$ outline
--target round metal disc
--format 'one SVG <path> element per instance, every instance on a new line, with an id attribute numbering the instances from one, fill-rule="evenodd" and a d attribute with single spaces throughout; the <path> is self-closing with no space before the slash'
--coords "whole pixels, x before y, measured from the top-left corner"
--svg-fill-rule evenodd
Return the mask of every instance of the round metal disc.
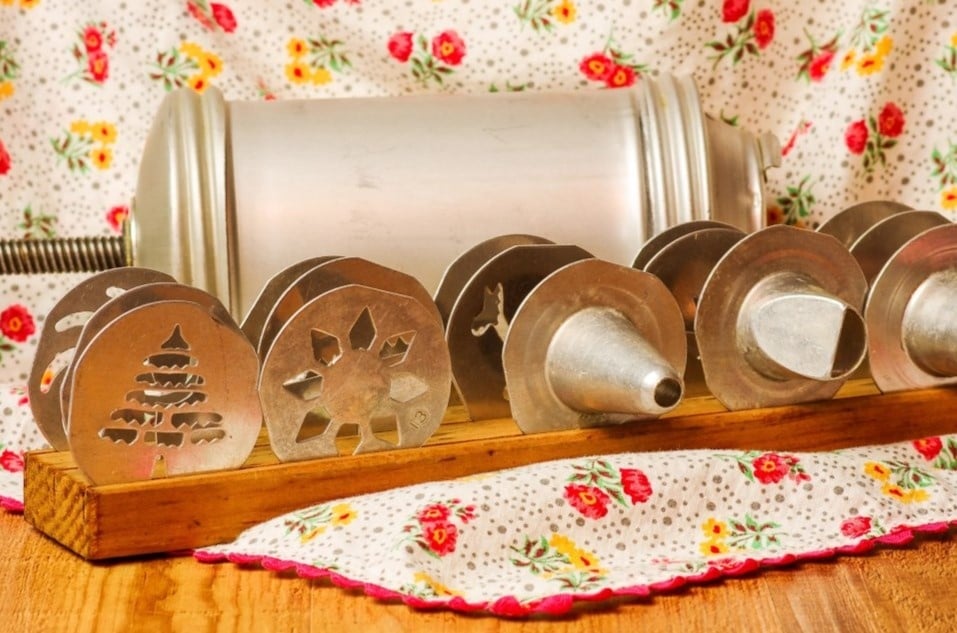
<path id="1" fill-rule="evenodd" d="M 903 346 L 903 317 L 909 301 L 916 290 L 929 276 L 937 272 L 957 268 L 957 224 L 947 224 L 926 230 L 908 242 L 893 255 L 873 281 L 864 314 L 869 336 L 869 353 L 871 373 L 878 388 L 885 392 L 941 386 L 957 382 L 957 378 L 943 378 L 926 373 L 911 360 Z"/>
<path id="2" fill-rule="evenodd" d="M 708 220 L 694 220 L 671 227 L 652 237 L 643 244 L 632 263 L 632 267 L 641 270 L 645 270 L 648 263 L 664 248 L 679 238 L 704 229 L 726 229 L 739 230 L 726 223 Z M 739 231 L 743 235 L 743 231 Z"/>
<path id="3" fill-rule="evenodd" d="M 142 284 L 164 281 L 173 282 L 174 278 L 164 273 L 143 268 L 126 267 L 108 270 L 89 277 L 78 284 L 59 300 L 46 317 L 29 378 L 28 389 L 31 410 L 41 432 L 53 448 L 60 451 L 68 450 L 69 446 L 65 432 L 64 411 L 61 407 L 60 391 L 66 371 L 74 356 L 81 329 L 95 311 L 117 294 Z"/>
<path id="4" fill-rule="evenodd" d="M 321 256 L 300 261 L 284 269 L 272 277 L 262 289 L 242 322 L 241 329 L 254 346 L 258 349 L 264 326 L 270 312 L 282 294 L 297 279 L 314 267 L 337 258 L 339 256 Z"/>
<path id="5" fill-rule="evenodd" d="M 665 285 L 676 299 L 681 310 L 686 330 L 693 331 L 697 304 L 706 281 L 717 262 L 738 242 L 746 236 L 742 230 L 721 224 L 719 228 L 704 228 L 688 234 L 680 235 L 664 246 L 644 267 L 645 271 L 658 277 Z"/>
<path id="6" fill-rule="evenodd" d="M 264 358 L 280 329 L 291 316 L 311 299 L 337 287 L 351 284 L 365 286 L 412 297 L 417 300 L 441 322 L 441 318 L 432 298 L 422 284 L 412 276 L 358 257 L 340 257 L 321 264 L 304 273 L 285 290 L 268 315 L 257 350 L 260 358 Z"/>
<path id="7" fill-rule="evenodd" d="M 577 246 L 542 244 L 511 247 L 494 256 L 477 271 L 464 287 L 451 310 L 446 330 L 446 338 L 451 356 L 453 376 L 470 418 L 474 420 L 509 417 L 510 410 L 505 394 L 505 379 L 502 367 L 502 347 L 509 321 L 521 302 L 542 279 L 568 263 L 593 257 L 590 253 Z"/>
<path id="8" fill-rule="evenodd" d="M 225 306 L 211 294 L 198 288 L 164 280 L 160 282 L 140 285 L 104 303 L 89 319 L 80 333 L 76 345 L 77 358 L 100 331 L 120 316 L 143 305 L 163 301 L 187 301 L 201 306 L 214 318 L 228 327 L 238 328 Z M 75 370 L 75 363 L 67 368 L 59 395 L 60 406 L 63 411 L 69 410 L 72 396 L 73 381 L 72 376 Z M 66 426 L 64 430 L 68 436 L 70 430 Z M 68 422 L 64 416 L 64 425 Z"/>
<path id="9" fill-rule="evenodd" d="M 291 461 L 337 455 L 336 438 L 342 427 L 358 427 L 361 439 L 355 453 L 423 445 L 440 423 L 447 407 L 451 383 L 451 368 L 440 320 L 419 299 L 355 284 L 335 288 L 306 302 L 282 327 L 264 358 L 258 387 L 272 448 L 281 461 Z M 388 427 L 397 432 L 397 439 L 385 439 L 378 434 Z"/>
<path id="10" fill-rule="evenodd" d="M 846 247 L 850 248 L 856 240 L 875 224 L 899 212 L 910 211 L 912 207 L 893 201 L 877 200 L 860 203 L 849 207 L 834 215 L 819 226 L 817 232 L 833 236 Z"/>
<path id="11" fill-rule="evenodd" d="M 549 346 L 558 329 L 574 314 L 586 308 L 599 307 L 615 310 L 631 322 L 640 336 L 653 346 L 680 375 L 685 369 L 686 349 L 680 310 L 666 287 L 653 275 L 600 260 L 590 259 L 568 264 L 549 275 L 529 294 L 513 316 L 504 346 L 503 365 L 508 383 L 512 415 L 525 433 L 576 428 L 602 423 L 617 423 L 638 419 L 635 415 L 582 413 L 570 408 L 557 397 L 550 386 L 545 369 Z"/>
<path id="12" fill-rule="evenodd" d="M 69 410 L 69 438 L 71 451 L 79 468 L 96 484 L 103 485 L 214 470 L 239 468 L 249 456 L 261 429 L 261 414 L 256 390 L 257 360 L 253 349 L 240 331 L 211 317 L 207 309 L 193 302 L 164 301 L 143 305 L 121 315 L 97 333 L 86 348 L 78 354 L 73 381 L 73 396 Z"/>
<path id="13" fill-rule="evenodd" d="M 484 241 L 471 248 L 455 259 L 445 271 L 434 296 L 444 325 L 448 323 L 448 318 L 455 301 L 466 284 L 480 267 L 497 254 L 513 246 L 537 244 L 553 244 L 554 242 L 541 237 L 525 234 L 511 234 L 495 237 Z"/>
<path id="14" fill-rule="evenodd" d="M 749 292 L 761 280 L 774 274 L 789 273 L 804 277 L 825 292 L 860 310 L 863 306 L 867 285 L 859 266 L 847 250 L 834 237 L 784 225 L 776 225 L 747 236 L 741 240 L 719 261 L 706 281 L 697 307 L 695 330 L 704 373 L 710 390 L 728 409 L 745 409 L 796 403 L 831 398 L 845 379 L 823 381 L 799 378 L 771 379 L 752 368 L 739 348 L 736 334 L 739 312 Z"/>
<path id="15" fill-rule="evenodd" d="M 705 381 L 694 331 L 694 322 L 700 295 L 707 279 L 717 262 L 746 234 L 739 229 L 718 222 L 707 222 L 716 228 L 701 228 L 696 231 L 677 236 L 669 243 L 664 245 L 644 266 L 644 270 L 658 277 L 669 290 L 677 302 L 683 318 L 687 350 L 687 366 L 684 379 L 686 395 L 705 395 L 708 391 Z"/>
<path id="16" fill-rule="evenodd" d="M 903 211 L 894 214 L 876 223 L 867 230 L 851 245 L 850 252 L 858 262 L 869 283 L 875 278 L 892 254 L 912 238 L 928 229 L 945 224 L 950 224 L 949 220 L 939 213 L 930 211 Z"/>

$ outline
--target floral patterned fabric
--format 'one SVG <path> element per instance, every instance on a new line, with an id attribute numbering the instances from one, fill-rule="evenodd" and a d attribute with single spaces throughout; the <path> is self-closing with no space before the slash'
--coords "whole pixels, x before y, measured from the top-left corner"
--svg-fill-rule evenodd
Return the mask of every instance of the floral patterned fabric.
<path id="1" fill-rule="evenodd" d="M 213 84 L 231 100 L 391 96 L 406 94 L 625 89 L 656 73 L 694 74 L 706 113 L 757 132 L 770 131 L 782 141 L 782 167 L 769 172 L 768 220 L 812 227 L 853 202 L 881 198 L 957 215 L 957 113 L 951 103 L 957 72 L 957 24 L 948 3 L 859 0 L 837 3 L 772 3 L 765 0 L 512 0 L 497 2 L 330 0 L 166 0 L 59 2 L 52 0 L 0 0 L 0 237 L 15 238 L 118 234 L 133 191 L 145 135 L 161 98 L 177 87 L 201 92 Z M 634 591 L 743 566 L 742 559 L 796 556 L 894 537 L 896 530 L 954 519 L 952 473 L 936 470 L 939 458 L 921 463 L 910 446 L 823 456 L 699 454 L 612 457 L 536 467 L 471 482 L 422 488 L 312 509 L 261 528 L 287 534 L 270 550 L 255 530 L 225 551 L 297 561 L 417 600 L 438 600 L 459 606 L 496 604 L 501 612 L 545 605 L 548 596 Z M 0 277 L 0 500 L 13 509 L 22 503 L 22 453 L 44 445 L 29 415 L 25 384 L 46 312 L 80 276 Z M 353 552 L 362 555 L 370 538 L 389 551 L 395 577 L 324 548 L 334 539 L 363 544 Z M 364 529 L 376 503 L 393 502 L 402 545 L 386 532 Z M 480 545 L 499 557 L 495 566 L 477 557 Z M 516 581 L 496 596 L 504 569 Z M 420 495 L 418 509 L 410 515 L 406 495 Z M 487 580 L 466 583 L 462 574 Z"/>
<path id="2" fill-rule="evenodd" d="M 577 600 L 594 600 L 619 595 L 641 595 L 802 559 L 866 551 L 875 545 L 907 543 L 915 530 L 944 530 L 957 521 L 957 435 L 897 444 L 825 453 L 714 452 L 700 451 L 634 453 L 557 461 L 446 482 L 424 484 L 323 504 L 290 513 L 249 529 L 231 544 L 202 549 L 195 554 L 203 562 L 258 562 L 271 569 L 293 568 L 305 578 L 328 577 L 340 586 L 364 588 L 373 597 L 402 600 L 415 607 L 444 607 L 460 611 L 487 610 L 500 615 L 517 616 L 535 612 L 562 613 Z"/>

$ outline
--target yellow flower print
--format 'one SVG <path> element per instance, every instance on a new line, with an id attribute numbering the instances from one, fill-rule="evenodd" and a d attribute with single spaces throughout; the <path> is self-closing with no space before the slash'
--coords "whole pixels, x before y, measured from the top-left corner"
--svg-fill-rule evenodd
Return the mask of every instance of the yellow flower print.
<path id="1" fill-rule="evenodd" d="M 886 57 L 891 51 L 893 47 L 893 41 L 891 37 L 885 34 L 876 44 L 875 50 L 877 55 L 881 57 Z"/>
<path id="2" fill-rule="evenodd" d="M 448 587 L 432 578 L 428 573 L 419 571 L 415 573 L 414 578 L 415 582 L 421 582 L 429 586 L 432 591 L 439 597 L 455 596 L 460 597 L 463 595 L 461 592 L 450 589 Z"/>
<path id="3" fill-rule="evenodd" d="M 941 205 L 945 210 L 952 211 L 957 210 L 957 186 L 955 186 L 943 191 L 941 194 Z"/>
<path id="4" fill-rule="evenodd" d="M 347 525 L 353 521 L 357 516 L 357 512 L 347 503 L 344 503 L 333 506 L 331 510 L 332 515 L 331 524 L 334 526 L 339 527 Z"/>
<path id="5" fill-rule="evenodd" d="M 577 14 L 577 9 L 574 3 L 569 0 L 563 0 L 552 9 L 552 13 L 557 21 L 563 24 L 569 24 L 575 21 Z"/>
<path id="6" fill-rule="evenodd" d="M 94 140 L 104 144 L 110 144 L 116 141 L 117 133 L 115 126 L 109 122 L 101 121 L 94 124 L 88 128 Z M 71 131 L 74 131 L 72 127 L 71 125 Z"/>
<path id="7" fill-rule="evenodd" d="M 926 501 L 929 499 L 929 495 L 927 491 L 923 489 L 915 489 L 908 491 L 908 502 L 913 502 L 918 503 Z"/>
<path id="8" fill-rule="evenodd" d="M 38 5 L 40 0 L 20 0 L 20 6 L 25 9 L 31 9 Z"/>
<path id="9" fill-rule="evenodd" d="M 324 85 L 330 83 L 332 80 L 332 75 L 325 67 L 318 67 L 310 76 L 311 82 L 315 85 Z"/>
<path id="10" fill-rule="evenodd" d="M 884 495 L 902 502 L 907 503 L 908 501 L 908 495 L 906 490 L 897 484 L 885 483 L 882 487 L 881 491 Z"/>
<path id="11" fill-rule="evenodd" d="M 310 79 L 311 71 L 308 65 L 298 60 L 290 63 L 285 66 L 285 72 L 286 76 L 292 83 L 301 84 L 307 83 Z"/>
<path id="12" fill-rule="evenodd" d="M 862 55 L 858 59 L 856 65 L 856 70 L 859 76 L 867 76 L 878 72 L 883 69 L 884 61 L 884 57 L 874 53 L 870 54 Z"/>
<path id="13" fill-rule="evenodd" d="M 2 81 L 0 84 L 0 100 L 5 99 L 10 97 L 14 94 L 15 88 L 13 82 L 7 81 Z"/>
<path id="14" fill-rule="evenodd" d="M 864 467 L 864 472 L 871 477 L 880 481 L 887 481 L 891 474 L 891 469 L 884 464 L 877 462 L 867 462 Z"/>
<path id="15" fill-rule="evenodd" d="M 70 131 L 72 134 L 84 136 L 90 132 L 90 124 L 85 120 L 76 120 L 71 123 L 70 127 Z"/>
<path id="16" fill-rule="evenodd" d="M 730 550 L 723 540 L 709 539 L 700 544 L 700 550 L 703 555 L 708 556 L 713 556 L 727 553 Z"/>
<path id="17" fill-rule="evenodd" d="M 950 42 L 951 47 L 957 48 L 957 32 L 951 35 Z"/>
<path id="18" fill-rule="evenodd" d="M 309 531 L 305 532 L 300 535 L 300 542 L 304 544 L 309 542 L 324 533 L 326 529 L 325 525 L 320 525 Z"/>
<path id="19" fill-rule="evenodd" d="M 841 65 L 840 64 L 841 71 L 846 71 L 853 66 L 856 59 L 856 49 L 851 49 L 846 52 L 842 58 Z"/>
<path id="20" fill-rule="evenodd" d="M 223 63 L 220 57 L 210 52 L 205 52 L 205 50 L 197 62 L 200 68 L 200 72 L 207 77 L 214 77 L 220 74 L 223 67 Z"/>
<path id="21" fill-rule="evenodd" d="M 291 38 L 287 45 L 287 50 L 289 54 L 294 60 L 303 57 L 308 51 L 308 45 L 304 40 L 297 38 Z"/>
<path id="22" fill-rule="evenodd" d="M 112 151 L 107 146 L 102 146 L 91 150 L 90 155 L 93 165 L 100 170 L 105 170 L 110 167 L 113 157 Z"/>
<path id="23" fill-rule="evenodd" d="M 14 4 L 14 0 L 0 0 L 0 4 L 4 6 L 11 6 Z"/>
<path id="24" fill-rule="evenodd" d="M 197 44 L 192 42 L 184 41 L 179 48 L 180 52 L 189 57 L 197 61 L 200 60 L 205 53 L 204 49 Z"/>
<path id="25" fill-rule="evenodd" d="M 706 537 L 713 540 L 717 540 L 725 538 L 728 531 L 727 524 L 712 517 L 711 517 L 702 525 L 702 529 Z"/>
<path id="26" fill-rule="evenodd" d="M 578 548 L 568 537 L 555 533 L 549 541 L 549 545 L 567 558 L 576 569 L 594 572 L 600 575 L 604 575 L 605 571 L 600 568 L 598 558 L 589 551 Z"/>
<path id="27" fill-rule="evenodd" d="M 197 93 L 202 94 L 208 86 L 209 84 L 206 74 L 199 74 L 191 76 L 188 80 L 189 87 Z"/>

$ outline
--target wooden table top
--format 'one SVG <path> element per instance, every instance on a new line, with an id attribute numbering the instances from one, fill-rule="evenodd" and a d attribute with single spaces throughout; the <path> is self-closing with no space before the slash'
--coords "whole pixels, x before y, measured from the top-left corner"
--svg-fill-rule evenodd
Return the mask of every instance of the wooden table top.
<path id="1" fill-rule="evenodd" d="M 742 631 L 952 631 L 957 629 L 957 529 L 946 535 L 922 536 L 906 547 L 824 562 L 814 562 L 693 587 L 653 598 L 579 606 L 573 614 L 560 618 L 511 621 L 488 616 L 416 611 L 398 603 L 386 603 L 334 587 L 324 581 L 309 581 L 256 568 L 241 568 L 231 564 L 203 565 L 188 557 L 164 557 L 95 564 L 86 562 L 31 528 L 21 517 L 0 512 L 0 621 L 3 631 L 242 631 L 483 631 L 596 631 L 677 630 Z"/>

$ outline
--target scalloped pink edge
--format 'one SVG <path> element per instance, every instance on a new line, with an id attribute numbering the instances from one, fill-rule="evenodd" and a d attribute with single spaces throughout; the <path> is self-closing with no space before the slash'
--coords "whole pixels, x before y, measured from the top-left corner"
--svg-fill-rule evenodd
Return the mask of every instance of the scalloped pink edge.
<path id="1" fill-rule="evenodd" d="M 22 501 L 13 498 L 0 495 L 0 508 L 1 508 L 11 513 L 22 514 L 24 510 L 24 506 Z"/>
<path id="2" fill-rule="evenodd" d="M 201 563 L 215 563 L 230 562 L 241 565 L 258 564 L 265 569 L 275 571 L 294 569 L 299 576 L 306 579 L 328 578 L 334 585 L 344 589 L 362 589 L 367 596 L 384 600 L 398 600 L 415 609 L 448 609 L 461 612 L 486 611 L 497 616 L 512 617 L 523 617 L 535 614 L 560 615 L 567 613 L 577 601 L 601 601 L 617 596 L 646 597 L 652 594 L 669 592 L 690 584 L 701 584 L 727 577 L 737 577 L 766 568 L 780 567 L 798 562 L 824 560 L 843 555 L 857 555 L 867 553 L 879 545 L 901 546 L 911 542 L 917 533 L 945 533 L 952 525 L 957 526 L 957 518 L 951 521 L 930 523 L 918 526 L 899 526 L 886 535 L 861 540 L 852 544 L 827 549 L 763 559 L 746 559 L 726 568 L 711 567 L 703 573 L 690 576 L 677 576 L 668 580 L 644 585 L 636 585 L 615 589 L 607 588 L 595 593 L 575 594 L 558 594 L 525 604 L 512 596 L 504 596 L 493 602 L 471 603 L 457 596 L 447 601 L 430 601 L 406 595 L 378 585 L 352 580 L 328 569 L 266 556 L 238 554 L 208 554 L 197 550 L 192 555 Z"/>

